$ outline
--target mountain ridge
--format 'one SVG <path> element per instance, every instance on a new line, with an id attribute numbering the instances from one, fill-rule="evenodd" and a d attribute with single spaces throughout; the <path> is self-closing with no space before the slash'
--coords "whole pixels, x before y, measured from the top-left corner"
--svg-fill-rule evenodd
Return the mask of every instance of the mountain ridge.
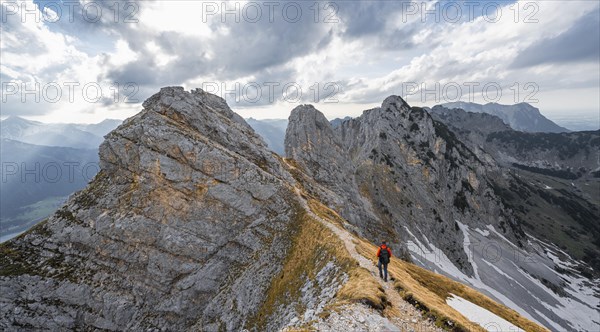
<path id="1" fill-rule="evenodd" d="M 511 206 L 529 232 L 541 237 L 559 246 L 578 259 L 588 262 L 597 271 L 600 267 L 600 263 L 597 258 L 600 248 L 596 240 L 600 233 L 593 216 L 599 213 L 600 203 L 598 192 L 600 185 L 598 169 L 600 169 L 600 131 L 558 133 L 532 133 L 516 131 L 503 124 L 500 119 L 492 115 L 468 112 L 460 109 L 450 110 L 441 106 L 435 106 L 431 111 L 432 116 L 445 124 L 477 154 L 482 157 L 489 153 L 493 158 L 506 171 L 504 176 L 493 181 L 496 190 L 507 206 Z"/>
<path id="2" fill-rule="evenodd" d="M 469 112 L 486 113 L 498 116 L 500 118 L 513 129 L 528 132 L 569 132 L 569 130 L 556 124 L 541 114 L 540 110 L 527 103 L 523 102 L 511 105 L 504 105 L 496 103 L 479 104 L 471 102 L 451 102 L 440 105 L 450 109 L 462 109 Z"/>
<path id="3" fill-rule="evenodd" d="M 508 175 L 485 150 L 474 151 L 442 123 L 434 120 L 421 108 L 411 107 L 398 96 L 390 96 L 384 101 L 381 107 L 364 111 L 361 116 L 344 122 L 333 130 L 326 125 L 322 115 L 316 117 L 312 109 L 303 121 L 292 114 L 286 137 L 286 154 L 302 167 L 310 169 L 307 174 L 318 174 L 313 178 L 330 190 L 313 191 L 315 195 L 346 219 L 364 236 L 374 243 L 384 238 L 397 247 L 403 248 L 403 255 L 420 265 L 467 283 L 506 304 L 512 302 L 515 309 L 521 305 L 520 313 L 532 312 L 545 313 L 535 318 L 541 321 L 549 321 L 567 328 L 571 324 L 577 324 L 577 320 L 561 321 L 556 316 L 562 312 L 555 308 L 550 311 L 542 302 L 557 302 L 553 289 L 565 287 L 564 280 L 544 271 L 552 270 L 555 263 L 535 248 L 534 241 L 521 227 L 526 225 L 521 214 L 515 213 L 513 205 L 507 204 L 498 185 Z M 491 242 L 495 245 L 508 244 L 502 251 L 516 251 L 525 256 L 531 256 L 535 263 L 525 266 L 514 257 L 504 257 L 490 270 L 489 257 L 477 250 L 475 246 Z M 550 286 L 545 290 L 534 283 L 518 292 L 506 286 L 499 279 L 510 285 L 510 280 L 519 280 L 521 286 L 532 282 L 531 275 Z M 310 137 L 313 141 L 299 140 L 295 137 Z M 582 310 L 595 310 L 582 303 Z M 325 179 L 319 182 L 319 174 L 326 174 Z M 301 133 L 293 133 L 294 128 L 299 128 Z M 548 247 L 548 252 L 556 250 Z"/>
<path id="4" fill-rule="evenodd" d="M 470 279 L 482 272 L 484 263 L 476 256 L 470 256 L 464 241 L 467 236 L 478 237 L 474 224 L 448 221 L 452 248 L 462 251 L 450 256 L 450 265 L 462 261 L 466 287 L 408 263 L 395 261 L 391 274 L 399 279 L 392 289 L 379 281 L 369 260 L 373 247 L 361 235 L 382 236 L 359 220 L 362 212 L 369 213 L 367 198 L 354 185 L 365 177 L 360 173 L 345 173 L 354 166 L 338 158 L 347 154 L 353 162 L 372 151 L 352 150 L 354 140 L 341 139 L 338 133 L 363 133 L 378 137 L 381 151 L 367 160 L 376 166 L 404 165 L 403 158 L 421 165 L 427 153 L 417 143 L 442 135 L 438 162 L 458 176 L 466 160 L 476 160 L 443 125 L 436 124 L 422 109 L 413 109 L 395 97 L 383 102 L 386 107 L 365 112 L 375 126 L 364 126 L 360 120 L 350 120 L 335 132 L 322 114 L 311 106 L 300 106 L 291 119 L 285 146 L 294 159 L 284 159 L 272 152 L 250 126 L 229 108 L 223 99 L 200 90 L 186 91 L 179 87 L 166 87 L 143 103 L 143 110 L 107 135 L 100 148 L 100 172 L 87 188 L 73 195 L 55 215 L 21 236 L 1 245 L 0 278 L 0 325 L 10 327 L 69 329 L 232 330 L 273 330 L 306 326 L 338 326 L 330 318 L 339 304 L 344 311 L 371 310 L 360 326 L 377 322 L 379 327 L 400 326 L 400 306 L 421 303 L 437 318 L 435 322 L 414 313 L 428 330 L 436 330 L 435 324 L 482 329 L 448 304 L 449 292 L 482 306 L 523 329 L 545 331 L 533 322 L 543 319 L 507 309 L 493 292 L 490 299 L 471 288 Z M 515 238 L 510 227 L 500 234 L 500 225 L 497 231 L 487 233 L 510 246 Z M 396 135 L 406 143 L 401 153 L 391 158 Z M 314 152 L 330 157 L 334 164 L 322 163 L 315 168 Z M 424 266 L 427 258 L 416 253 L 408 242 L 405 250 Z M 466 203 L 477 202 L 494 205 L 495 200 L 484 202 L 464 191 Z M 460 202 L 453 213 L 461 216 L 473 209 Z M 357 215 L 338 206 L 346 201 L 357 206 Z M 466 183 L 459 182 L 461 190 L 471 182 L 474 190 L 476 177 L 466 175 Z M 373 204 L 374 219 L 386 214 L 381 207 Z M 409 242 L 429 242 L 422 233 Z M 411 132 L 412 124 L 419 126 L 408 139 L 400 133 Z M 544 311 L 562 326 L 570 325 Z M 537 269 L 518 263 L 531 274 Z M 392 297 L 400 286 L 404 291 L 397 297 Z M 442 145 L 454 144 L 447 154 Z M 525 273 L 518 280 L 527 285 Z M 376 121 L 379 115 L 389 120 Z"/>
<path id="5" fill-rule="evenodd" d="M 45 123 L 30 120 L 16 116 L 10 116 L 0 122 L 0 138 L 10 139 L 36 145 L 92 149 L 96 149 L 103 140 L 103 136 L 120 124 L 122 120 L 106 119 L 98 123 L 87 124 L 67 123 Z"/>

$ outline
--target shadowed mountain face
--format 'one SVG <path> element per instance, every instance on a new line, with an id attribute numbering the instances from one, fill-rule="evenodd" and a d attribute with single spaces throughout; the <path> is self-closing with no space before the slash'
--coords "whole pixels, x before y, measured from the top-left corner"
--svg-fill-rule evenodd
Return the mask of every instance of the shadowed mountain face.
<path id="1" fill-rule="evenodd" d="M 598 289 L 597 280 L 590 292 L 582 291 L 584 284 L 571 283 L 569 293 L 556 294 L 566 285 L 559 273 L 564 265 L 557 257 L 570 261 L 568 276 L 589 275 L 587 264 L 575 262 L 559 248 L 543 243 L 523 230 L 532 228 L 536 221 L 524 222 L 524 215 L 513 211 L 514 205 L 507 202 L 504 191 L 512 192 L 509 172 L 498 165 L 492 155 L 469 140 L 462 142 L 463 138 L 420 108 L 412 108 L 399 97 L 392 96 L 386 99 L 380 108 L 365 111 L 360 117 L 344 121 L 333 128 L 317 110 L 310 106 L 300 106 L 292 112 L 286 136 L 286 153 L 321 185 L 329 190 L 314 190 L 314 194 L 336 210 L 356 227 L 356 231 L 375 242 L 384 239 L 404 248 L 404 254 L 421 265 L 467 283 L 515 309 L 548 326 L 559 326 L 563 329 L 591 328 L 599 323 L 581 324 L 567 311 L 580 310 L 591 314 L 596 311 L 597 297 L 590 304 L 586 302 Z M 459 122 L 464 127 L 483 121 L 487 125 L 479 127 L 475 137 L 483 136 L 487 132 L 503 133 L 511 129 L 491 115 L 477 115 L 478 119 L 462 118 Z M 575 201 L 565 202 L 566 206 L 577 206 Z M 561 309 L 565 302 L 569 302 L 570 309 Z M 495 247 L 495 257 L 487 250 Z M 517 190 L 512 197 L 520 197 Z M 571 296 L 579 300 L 565 300 Z M 528 217 L 539 218 L 529 213 Z"/>
<path id="2" fill-rule="evenodd" d="M 474 151 L 481 156 L 488 153 L 508 171 L 506 175 L 493 181 L 495 190 L 502 198 L 506 205 L 512 208 L 527 232 L 559 246 L 575 258 L 583 260 L 593 267 L 596 271 L 600 271 L 600 242 L 600 226 L 597 222 L 600 206 L 600 131 L 594 131 L 563 133 L 528 133 L 513 130 L 502 124 L 499 118 L 487 114 L 467 112 L 460 109 L 448 109 L 437 105 L 430 111 L 433 117 L 444 123 Z"/>
<path id="3" fill-rule="evenodd" d="M 470 112 L 481 113 L 485 113 L 497 116 L 513 129 L 526 132 L 550 132 L 554 133 L 563 132 L 568 132 L 569 130 L 556 124 L 541 114 L 538 109 L 527 103 L 521 103 L 513 105 L 503 105 L 495 103 L 489 103 L 484 105 L 468 102 L 452 102 L 441 105 L 450 109 L 458 108 Z"/>
<path id="4" fill-rule="evenodd" d="M 423 303 L 444 325 L 465 328 L 467 319 L 447 304 L 451 293 L 476 302 L 522 328 L 543 332 L 537 324 L 568 330 L 593 329 L 599 324 L 589 318 L 595 312 L 597 283 L 573 270 L 574 261 L 557 247 L 526 234 L 512 211 L 506 207 L 490 181 L 504 176 L 491 157 L 482 159 L 444 125 L 433 120 L 425 110 L 409 107 L 400 97 L 388 97 L 380 108 L 365 111 L 361 117 L 343 122 L 335 130 L 320 112 L 308 104 L 297 108 L 291 114 L 285 140 L 286 160 L 269 150 L 264 140 L 220 98 L 197 89 L 188 93 L 179 87 L 163 88 L 143 104 L 143 110 L 107 135 L 99 150 L 100 172 L 85 189 L 75 194 L 52 217 L 17 238 L 0 245 L 0 326 L 7 329 L 204 330 L 271 330 L 332 325 L 339 329 L 352 329 L 351 323 L 340 327 L 326 317 L 346 314 L 348 304 L 371 312 L 365 321 L 378 320 L 379 328 L 399 327 L 389 315 L 400 315 L 401 294 L 412 303 Z M 450 277 L 488 295 L 490 299 L 472 289 L 398 259 L 391 264 L 398 281 L 388 286 L 376 278 L 371 260 L 374 249 L 361 235 L 374 242 L 384 238 L 392 242 L 394 252 L 424 267 Z M 422 320 L 428 331 L 437 331 L 435 326 Z M 504 310 L 501 303 L 517 311 Z"/>

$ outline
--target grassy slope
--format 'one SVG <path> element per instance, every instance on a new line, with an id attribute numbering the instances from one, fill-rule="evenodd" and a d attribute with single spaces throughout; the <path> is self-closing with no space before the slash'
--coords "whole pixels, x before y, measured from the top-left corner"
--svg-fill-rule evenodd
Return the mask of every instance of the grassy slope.
<path id="1" fill-rule="evenodd" d="M 390 275 L 396 280 L 394 285 L 398 290 L 405 300 L 417 306 L 435 319 L 438 326 L 451 330 L 482 331 L 480 326 L 470 321 L 457 311 L 446 304 L 446 298 L 454 294 L 459 296 L 492 312 L 526 331 L 547 331 L 546 329 L 528 320 L 512 309 L 498 303 L 477 291 L 465 285 L 444 276 L 422 268 L 397 258 L 393 257 L 389 269 Z M 312 200 L 312 210 L 324 219 L 340 225 L 340 217 L 333 211 Z M 360 254 L 369 259 L 374 259 L 374 254 L 378 247 L 355 235 L 358 244 L 357 249 Z M 363 275 L 357 278 L 356 286 L 351 287 L 355 289 L 361 289 L 361 284 L 367 283 L 371 276 L 366 270 Z M 354 300 L 367 297 L 367 293 L 376 288 L 372 287 L 364 287 L 361 296 L 355 296 Z M 337 297 L 344 296 L 344 287 Z M 383 306 L 372 306 L 382 310 Z M 320 209 L 314 209 L 317 205 Z M 373 264 L 377 263 L 373 260 Z"/>
<path id="2" fill-rule="evenodd" d="M 482 330 L 480 326 L 470 321 L 457 311 L 446 304 L 446 299 L 453 294 L 457 295 L 475 304 L 492 312 L 526 331 L 547 331 L 546 329 L 528 320 L 515 311 L 494 301 L 488 297 L 469 287 L 444 276 L 422 268 L 397 258 L 393 257 L 388 268 L 391 276 L 395 279 L 395 287 L 400 292 L 404 299 L 412 303 L 435 318 L 439 325 L 444 327 L 455 326 L 457 330 Z M 364 256 L 372 259 L 377 249 L 375 245 L 369 243 L 362 239 L 357 249 Z M 448 325 L 448 321 L 453 322 Z"/>
<path id="3" fill-rule="evenodd" d="M 465 285 L 443 276 L 397 258 L 393 256 L 389 269 L 390 274 L 395 280 L 395 286 L 406 301 L 412 303 L 436 320 L 438 326 L 455 331 L 484 331 L 479 325 L 472 322 L 447 304 L 445 300 L 453 294 L 457 295 L 501 317 L 526 331 L 548 331 L 548 330 L 525 318 L 515 311 L 495 301 L 475 290 Z M 354 263 L 355 269 L 349 281 L 337 294 L 338 300 L 363 302 L 379 309 L 383 308 L 386 304 L 385 296 L 376 282 L 371 282 L 372 276 L 368 271 L 355 270 L 358 264 Z M 336 245 L 331 250 L 341 257 L 352 260 L 339 239 L 335 239 L 335 235 L 322 226 L 313 225 L 316 229 L 306 229 L 310 247 L 314 247 L 314 243 L 320 243 L 323 239 L 327 239 L 327 243 Z M 307 199 L 309 208 L 317 215 L 328 222 L 343 227 L 347 222 L 335 211 L 321 203 L 318 199 L 312 197 L 301 189 L 302 196 Z M 377 247 L 355 234 L 355 240 L 358 244 L 357 251 L 366 258 L 373 260 Z M 297 169 L 293 160 L 285 159 L 284 164 L 288 165 L 290 171 L 298 182 L 300 187 L 306 181 L 312 181 Z M 288 263 L 298 267 L 303 265 L 287 262 L 284 271 L 288 269 Z M 379 299 L 380 305 L 369 303 L 374 299 Z M 312 218 L 309 224 L 317 223 Z"/>
<path id="4" fill-rule="evenodd" d="M 251 330 L 265 330 L 268 322 L 277 312 L 278 308 L 290 306 L 294 306 L 297 316 L 301 317 L 306 309 L 299 305 L 302 294 L 301 290 L 307 279 L 314 280 L 317 273 L 323 269 L 327 263 L 333 261 L 340 269 L 339 277 L 347 275 L 348 279 L 336 295 L 336 303 L 330 309 L 337 305 L 357 302 L 366 304 L 378 309 L 383 309 L 386 304 L 386 299 L 383 291 L 379 285 L 365 269 L 360 267 L 357 262 L 352 259 L 339 238 L 323 225 L 309 216 L 304 210 L 299 209 L 296 218 L 292 237 L 293 245 L 284 262 L 282 271 L 274 277 L 261 307 L 256 314 L 247 321 L 246 327 Z"/>

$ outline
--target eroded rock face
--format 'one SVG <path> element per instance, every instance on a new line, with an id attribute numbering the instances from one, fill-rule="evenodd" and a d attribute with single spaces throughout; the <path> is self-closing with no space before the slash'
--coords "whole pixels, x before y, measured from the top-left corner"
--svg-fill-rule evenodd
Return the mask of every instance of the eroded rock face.
<path id="1" fill-rule="evenodd" d="M 349 162 L 350 157 L 339 135 L 335 132 L 326 117 L 311 105 L 297 106 L 291 113 L 285 139 L 286 155 L 294 160 L 307 175 L 319 185 L 311 186 L 311 180 L 303 185 L 334 209 L 343 213 L 344 217 L 356 226 L 355 231 L 364 235 L 363 228 L 378 221 L 369 201 L 360 195 L 354 174 L 353 165 Z"/>
<path id="2" fill-rule="evenodd" d="M 406 247 L 417 240 L 423 243 L 430 242 L 445 253 L 451 260 L 465 272 L 472 275 L 474 271 L 463 248 L 463 234 L 457 222 L 474 227 L 492 225 L 507 237 L 517 242 L 522 231 L 512 216 L 503 206 L 487 182 L 487 173 L 498 169 L 492 160 L 482 160 L 463 144 L 443 124 L 434 121 L 426 111 L 418 108 L 411 108 L 401 97 L 391 96 L 384 101 L 381 107 L 365 111 L 360 117 L 344 121 L 334 129 L 324 120 L 324 116 L 311 107 L 299 107 L 292 112 L 286 137 L 286 154 L 313 175 L 314 179 L 331 191 L 319 193 L 323 201 L 344 202 L 339 209 L 343 217 L 351 222 L 373 241 L 388 239 L 397 247 Z M 349 205 L 352 209 L 344 209 L 344 204 Z"/>
<path id="3" fill-rule="evenodd" d="M 273 277 L 279 273 L 298 222 L 299 205 L 292 189 L 295 180 L 284 170 L 279 159 L 241 118 L 229 109 L 223 99 L 199 90 L 188 92 L 179 87 L 164 88 L 145 102 L 143 111 L 129 119 L 108 135 L 100 148 L 101 172 L 86 189 L 73 195 L 65 206 L 48 220 L 25 235 L 3 245 L 2 272 L 0 279 L 0 326 L 8 331 L 16 328 L 139 330 L 184 330 L 195 326 L 208 330 L 240 330 L 259 309 Z"/>

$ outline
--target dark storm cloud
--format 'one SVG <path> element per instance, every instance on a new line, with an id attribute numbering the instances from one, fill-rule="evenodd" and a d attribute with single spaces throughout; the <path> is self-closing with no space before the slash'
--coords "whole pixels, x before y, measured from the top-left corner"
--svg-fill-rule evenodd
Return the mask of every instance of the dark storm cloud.
<path id="1" fill-rule="evenodd" d="M 395 13 L 401 12 L 403 1 L 346 1 L 337 3 L 339 7 L 339 11 L 338 15 L 346 27 L 345 34 L 352 37 L 360 37 L 375 34 L 385 29 L 388 17 Z"/>
<path id="2" fill-rule="evenodd" d="M 263 11 L 263 17 L 254 23 L 242 18 L 238 23 L 230 15 L 223 23 L 220 15 L 212 16 L 211 28 L 215 34 L 224 28 L 230 30 L 227 35 L 215 40 L 168 31 L 159 32 L 143 29 L 144 25 L 160 28 L 161 22 L 124 23 L 129 18 L 140 18 L 142 12 L 150 6 L 141 1 L 119 1 L 120 15 L 113 17 L 115 2 L 95 1 L 91 9 L 92 13 L 86 16 L 80 3 L 72 10 L 75 1 L 35 0 L 41 11 L 44 6 L 54 10 L 59 6 L 62 14 L 61 19 L 53 23 L 46 23 L 50 30 L 70 35 L 81 41 L 80 49 L 92 55 L 96 50 L 92 45 L 112 44 L 117 38 L 122 38 L 137 55 L 135 61 L 117 68 L 108 68 L 105 76 L 98 78 L 118 82 L 133 82 L 142 88 L 179 84 L 198 76 L 214 76 L 226 81 L 249 75 L 261 75 L 269 69 L 277 68 L 295 59 L 327 47 L 337 33 L 348 40 L 370 36 L 377 36 L 378 44 L 385 49 L 410 48 L 414 46 L 410 36 L 416 27 L 410 27 L 386 31 L 387 19 L 398 19 L 402 6 L 400 2 L 349 1 L 335 2 L 328 8 L 325 3 L 319 3 L 319 14 L 315 16 L 315 1 L 294 1 L 294 7 L 299 4 L 302 14 L 295 20 L 293 7 L 286 17 L 282 10 L 287 2 L 278 2 L 272 21 Z M 175 59 L 164 66 L 156 66 L 156 56 L 146 49 L 148 42 L 153 42 L 160 47 L 161 52 Z M 123 11 L 125 3 L 132 3 L 137 11 L 133 17 L 127 17 L 130 11 Z M 101 8 L 103 14 L 98 22 L 89 19 L 97 8 Z M 32 51 L 42 52 L 41 48 L 31 41 Z M 295 80 L 292 72 L 289 76 L 281 79 L 286 82 Z M 181 3 L 172 3 L 177 7 Z M 337 16 L 329 17 L 334 12 Z"/>
<path id="3" fill-rule="evenodd" d="M 109 70 L 107 79 L 122 81 L 128 77 L 141 85 L 168 84 L 180 84 L 191 78 L 205 75 L 219 77 L 223 80 L 230 80 L 242 76 L 259 74 L 267 69 L 277 67 L 294 59 L 314 52 L 327 46 L 333 38 L 333 23 L 315 22 L 313 13 L 309 7 L 315 3 L 295 2 L 300 5 L 302 13 L 296 21 L 294 17 L 282 17 L 282 11 L 275 11 L 275 17 L 271 21 L 266 15 L 256 22 L 241 19 L 238 23 L 231 17 L 222 22 L 222 17 L 218 15 L 211 17 L 212 21 L 211 29 L 216 33 L 224 29 L 230 30 L 227 35 L 217 39 L 209 39 L 172 32 L 162 32 L 152 33 L 140 31 L 136 29 L 123 29 L 119 32 L 132 50 L 138 53 L 138 59 L 133 63 L 128 64 L 123 67 Z M 161 68 L 155 65 L 155 55 L 145 50 L 146 44 L 153 40 L 165 54 L 177 57 Z M 156 26 L 160 26 L 160 22 L 156 22 Z"/>
<path id="4" fill-rule="evenodd" d="M 108 77 L 115 82 L 133 82 L 144 85 L 151 85 L 159 83 L 161 82 L 159 75 L 155 72 L 149 69 L 157 66 L 151 58 L 144 58 L 144 59 L 136 61 L 126 65 L 121 68 L 117 68 L 111 69 L 108 73 Z"/>
<path id="5" fill-rule="evenodd" d="M 555 37 L 542 40 L 533 44 L 521 52 L 516 58 L 510 67 L 514 68 L 521 68 L 534 66 L 547 63 L 561 63 L 582 62 L 587 61 L 592 62 L 596 62 L 600 61 L 600 12 L 597 7 L 594 11 L 584 16 L 573 25 L 570 29 Z"/>
<path id="6" fill-rule="evenodd" d="M 426 21 L 421 21 L 420 14 L 420 9 L 416 9 L 419 13 L 408 13 L 415 9 L 410 6 L 421 6 L 420 2 L 411 4 L 411 1 L 343 1 L 335 3 L 339 6 L 338 15 L 341 23 L 345 26 L 341 36 L 349 40 L 356 39 L 362 39 L 368 42 L 374 42 L 377 47 L 384 50 L 408 50 L 419 46 L 413 39 L 417 32 L 421 30 L 430 28 L 435 22 L 434 20 Z"/>

